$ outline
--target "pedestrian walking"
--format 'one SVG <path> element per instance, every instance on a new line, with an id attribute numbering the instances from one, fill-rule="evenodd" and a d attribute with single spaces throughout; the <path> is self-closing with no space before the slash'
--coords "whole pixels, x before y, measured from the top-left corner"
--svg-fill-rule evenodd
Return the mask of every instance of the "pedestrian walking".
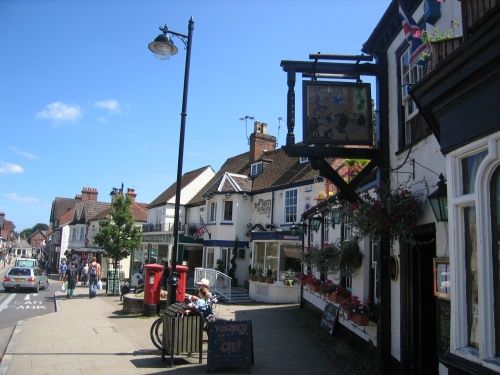
<path id="1" fill-rule="evenodd" d="M 95 255 L 92 260 L 92 262 L 89 267 L 89 298 L 93 298 L 96 296 L 97 290 L 97 285 L 101 277 L 101 267 L 100 265 L 97 261 Z"/>
<path id="2" fill-rule="evenodd" d="M 59 267 L 59 271 L 60 281 L 63 281 L 67 270 L 67 265 L 65 260 L 62 260 Z"/>
<path id="3" fill-rule="evenodd" d="M 73 297 L 74 290 L 77 284 L 78 280 L 78 270 L 76 266 L 76 261 L 72 261 L 70 266 L 67 270 L 63 281 L 67 281 L 67 298 L 70 299 Z"/>
<path id="4" fill-rule="evenodd" d="M 86 287 L 87 285 L 88 279 L 88 275 L 89 267 L 87 263 L 85 262 L 82 268 L 81 275 L 81 282 L 83 287 Z"/>

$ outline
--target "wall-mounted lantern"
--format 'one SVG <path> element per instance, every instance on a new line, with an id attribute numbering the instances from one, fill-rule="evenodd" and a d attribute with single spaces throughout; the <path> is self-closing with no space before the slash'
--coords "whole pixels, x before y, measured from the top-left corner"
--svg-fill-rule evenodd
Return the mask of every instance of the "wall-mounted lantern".
<path id="1" fill-rule="evenodd" d="M 448 221 L 447 195 L 447 187 L 444 178 L 443 174 L 440 174 L 439 178 L 439 182 L 437 184 L 437 189 L 429 195 L 428 195 L 427 199 L 428 199 L 437 221 Z"/>
<path id="2" fill-rule="evenodd" d="M 320 227 L 323 222 L 323 219 L 321 215 L 316 215 L 311 219 L 310 228 L 316 232 L 318 231 Z"/>

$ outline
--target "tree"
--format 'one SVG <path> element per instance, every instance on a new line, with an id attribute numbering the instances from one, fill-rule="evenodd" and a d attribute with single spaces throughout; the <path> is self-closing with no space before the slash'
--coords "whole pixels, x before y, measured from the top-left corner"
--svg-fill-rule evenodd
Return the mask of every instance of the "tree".
<path id="1" fill-rule="evenodd" d="M 123 259 L 130 255 L 133 250 L 139 248 L 143 238 L 141 229 L 134 224 L 132 213 L 132 202 L 129 197 L 125 197 L 122 195 L 115 195 L 112 202 L 109 216 L 99 222 L 99 232 L 94 236 L 94 240 L 97 245 L 104 250 L 107 255 L 113 259 L 115 274 L 115 280 L 118 280 L 118 263 Z"/>

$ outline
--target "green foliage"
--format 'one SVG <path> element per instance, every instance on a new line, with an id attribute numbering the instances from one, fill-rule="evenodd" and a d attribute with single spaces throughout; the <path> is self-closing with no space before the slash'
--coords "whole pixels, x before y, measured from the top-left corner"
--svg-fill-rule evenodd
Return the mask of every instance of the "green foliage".
<path id="1" fill-rule="evenodd" d="M 325 274 L 334 273 L 338 272 L 339 270 L 340 251 L 335 245 L 331 244 L 326 247 L 322 248 L 316 247 L 309 248 L 304 254 L 303 263 Z"/>
<path id="2" fill-rule="evenodd" d="M 110 216 L 99 222 L 99 232 L 94 236 L 94 240 L 97 245 L 105 251 L 107 255 L 113 259 L 116 263 L 130 255 L 131 251 L 140 247 L 143 238 L 141 229 L 135 225 L 132 215 L 132 202 L 129 198 L 122 195 L 115 196 L 111 205 L 111 211 Z"/>
<path id="3" fill-rule="evenodd" d="M 232 249 L 231 258 L 230 262 L 231 266 L 229 270 L 228 271 L 228 276 L 229 276 L 234 279 L 235 278 L 235 274 L 236 268 L 237 267 L 236 262 L 238 247 L 238 239 L 236 236 L 235 240 L 234 245 Z"/>
<path id="4" fill-rule="evenodd" d="M 449 28 L 442 30 L 434 27 L 430 32 L 426 30 L 422 31 L 420 38 L 424 44 L 429 44 L 434 42 L 438 42 L 454 38 L 455 36 L 455 30 L 459 24 L 457 20 L 452 20 Z M 423 61 L 429 60 L 431 56 L 431 51 L 429 47 L 428 49 L 420 54 L 420 60 Z"/>
<path id="5" fill-rule="evenodd" d="M 354 240 L 347 240 L 342 242 L 341 245 L 339 261 L 339 269 L 340 273 L 344 276 L 348 276 L 352 275 L 355 271 L 361 267 L 362 263 L 362 257 L 357 240 L 353 239 Z"/>
<path id="6" fill-rule="evenodd" d="M 216 263 L 216 269 L 220 272 L 224 273 L 225 272 L 224 263 L 222 259 L 218 259 Z"/>

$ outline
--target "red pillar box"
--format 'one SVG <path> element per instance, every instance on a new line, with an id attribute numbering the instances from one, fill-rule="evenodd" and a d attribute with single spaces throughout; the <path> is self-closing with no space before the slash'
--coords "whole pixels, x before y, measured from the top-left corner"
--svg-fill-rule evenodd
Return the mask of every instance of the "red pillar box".
<path id="1" fill-rule="evenodd" d="M 176 265 L 176 269 L 178 276 L 178 284 L 176 294 L 176 302 L 180 302 L 180 303 L 184 302 L 187 280 L 187 275 L 188 267 L 186 266 L 180 265 Z"/>
<path id="2" fill-rule="evenodd" d="M 157 306 L 160 300 L 161 285 L 161 281 L 164 267 L 158 264 L 147 264 L 143 267 L 145 268 L 144 285 L 144 294 L 143 315 L 151 316 L 156 315 L 157 311 Z"/>

